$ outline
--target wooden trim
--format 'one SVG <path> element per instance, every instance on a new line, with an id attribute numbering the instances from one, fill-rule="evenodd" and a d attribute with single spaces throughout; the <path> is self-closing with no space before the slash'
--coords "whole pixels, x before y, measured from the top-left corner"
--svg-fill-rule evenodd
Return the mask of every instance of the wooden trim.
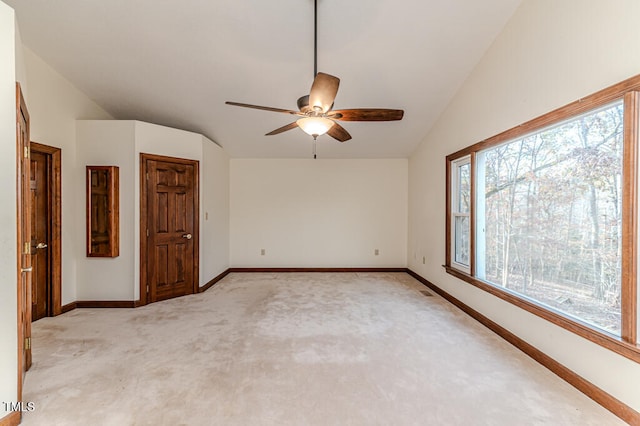
<path id="1" fill-rule="evenodd" d="M 446 249 L 445 256 L 445 261 L 447 265 L 451 265 L 452 255 L 451 257 L 452 247 L 451 239 L 452 233 L 451 229 L 452 225 L 451 216 L 452 218 L 451 180 L 451 168 L 452 160 L 448 156 L 446 159 L 446 196 L 445 201 L 446 205 L 445 238 L 445 245 Z"/>
<path id="2" fill-rule="evenodd" d="M 194 221 L 194 248 L 193 246 L 194 254 L 193 266 L 194 270 L 193 289 L 193 294 L 197 294 L 199 291 L 199 256 L 200 234 L 199 230 L 200 226 L 200 178 L 199 161 L 195 160 L 188 160 L 194 167 L 195 180 L 194 185 L 194 210 L 195 214 Z"/>
<path id="3" fill-rule="evenodd" d="M 61 308 L 61 312 L 59 313 L 63 314 L 71 311 L 77 308 L 77 303 L 75 302 L 71 302 L 71 303 L 63 305 Z"/>
<path id="4" fill-rule="evenodd" d="M 141 153 L 139 169 L 140 173 L 139 178 L 140 191 L 139 208 L 140 212 L 139 247 L 140 270 L 139 287 L 139 302 L 141 307 L 148 303 L 148 294 L 146 290 L 147 276 L 147 238 L 146 233 L 148 218 L 147 200 L 148 196 L 148 190 L 146 182 L 146 178 L 147 168 L 144 154 Z"/>
<path id="5" fill-rule="evenodd" d="M 225 277 L 230 273 L 230 268 L 228 268 L 220 274 L 212 279 L 203 286 L 199 288 L 199 293 L 202 293 L 206 291 L 214 285 Z"/>
<path id="6" fill-rule="evenodd" d="M 76 309 L 77 308 L 133 308 L 141 306 L 138 301 L 76 301 L 65 305 L 61 309 L 61 313 L 66 313 Z"/>
<path id="7" fill-rule="evenodd" d="M 145 305 L 139 300 L 134 301 L 80 301 L 72 302 L 61 307 L 61 313 L 65 313 L 73 310 L 77 308 L 136 308 Z M 221 280 L 232 271 L 228 269 L 212 279 L 206 284 L 199 288 L 199 293 L 204 292 Z"/>
<path id="8" fill-rule="evenodd" d="M 147 204 L 148 189 L 146 183 L 146 175 L 147 171 L 146 160 L 163 161 L 191 165 L 194 167 L 195 178 L 194 187 L 194 209 L 195 213 L 194 224 L 193 242 L 194 258 L 194 271 L 193 294 L 199 293 L 199 246 L 200 236 L 199 232 L 200 224 L 200 184 L 199 161 L 197 160 L 158 155 L 145 153 L 140 153 L 140 201 L 140 284 L 139 282 L 140 299 L 136 302 L 136 306 L 142 306 L 149 303 L 146 291 L 147 273 L 146 263 L 147 249 L 147 241 L 146 234 L 148 213 Z"/>
<path id="9" fill-rule="evenodd" d="M 500 289 L 494 286 L 469 275 L 454 268 L 444 266 L 446 272 L 472 285 L 514 305 L 535 315 L 547 320 L 552 323 L 616 353 L 636 362 L 640 362 L 640 346 L 628 343 L 617 337 L 595 329 L 591 326 L 552 310 L 548 307 L 539 304 L 530 299 L 525 299 L 504 289 Z"/>
<path id="10" fill-rule="evenodd" d="M 75 301 L 75 308 L 132 308 L 136 307 L 136 301 Z"/>
<path id="11" fill-rule="evenodd" d="M 0 426 L 16 426 L 20 424 L 21 420 L 21 412 L 12 412 L 1 418 L 0 419 Z"/>
<path id="12" fill-rule="evenodd" d="M 63 313 L 61 303 L 62 269 L 62 239 L 61 235 L 62 222 L 61 193 L 62 187 L 61 170 L 61 149 L 34 142 L 32 141 L 30 145 L 32 152 L 37 152 L 50 155 L 51 161 L 51 169 L 49 174 L 51 181 L 49 186 L 50 192 L 48 196 L 51 216 L 49 243 L 49 250 L 51 269 L 51 313 L 53 317 Z"/>
<path id="13" fill-rule="evenodd" d="M 638 198 L 638 164 L 639 110 L 640 92 L 635 91 L 624 94 L 624 139 L 623 162 L 622 215 L 621 294 L 621 336 L 623 340 L 631 344 L 637 344 L 637 260 L 638 212 L 637 208 Z"/>
<path id="14" fill-rule="evenodd" d="M 470 222 L 469 227 L 470 237 L 469 248 L 469 271 L 472 276 L 476 276 L 476 220 L 476 197 L 477 183 L 475 178 L 476 174 L 476 152 L 472 152 L 470 156 L 470 207 L 469 218 Z"/>
<path id="15" fill-rule="evenodd" d="M 69 312 L 78 308 L 137 308 L 145 305 L 138 300 L 133 301 L 80 301 L 72 302 L 63 306 L 62 307 L 62 314 Z"/>
<path id="16" fill-rule="evenodd" d="M 203 286 L 198 288 L 198 293 L 202 293 L 208 290 L 225 277 L 231 273 L 238 272 L 299 272 L 407 272 L 407 268 L 228 268 L 220 274 L 212 279 Z M 61 313 L 65 313 L 78 308 L 135 308 L 146 305 L 140 300 L 134 301 L 76 301 L 62 306 Z"/>
<path id="17" fill-rule="evenodd" d="M 259 267 L 255 268 L 247 267 L 242 267 L 238 268 L 230 268 L 229 273 L 257 273 L 261 272 L 272 273 L 288 273 L 292 272 L 315 273 L 322 273 L 331 272 L 340 273 L 359 272 L 363 273 L 372 272 L 407 272 L 406 267 L 383 267 L 379 268 L 373 267 L 356 267 L 352 268 L 334 267 L 321 268 L 307 267 Z"/>
<path id="18" fill-rule="evenodd" d="M 573 386 L 578 390 L 629 424 L 636 425 L 640 424 L 640 414 L 630 407 L 580 376 L 522 339 L 478 312 L 411 270 L 407 268 L 407 273 L 445 299 L 523 352 Z"/>

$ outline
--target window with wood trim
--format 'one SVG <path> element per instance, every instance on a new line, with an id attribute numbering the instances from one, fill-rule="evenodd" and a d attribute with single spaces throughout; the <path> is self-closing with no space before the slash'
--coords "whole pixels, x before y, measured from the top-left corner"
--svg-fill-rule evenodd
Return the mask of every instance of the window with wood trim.
<path id="1" fill-rule="evenodd" d="M 470 263 L 470 213 L 471 197 L 470 188 L 471 168 L 470 157 L 467 156 L 452 162 L 452 168 L 451 179 L 452 185 L 451 210 L 452 232 L 453 238 L 451 246 L 451 256 L 452 264 L 457 268 L 470 273 L 469 267 Z"/>
<path id="2" fill-rule="evenodd" d="M 447 239 L 446 268 L 448 272 L 480 288 L 634 360 L 640 361 L 638 342 L 637 242 L 638 108 L 640 76 L 637 76 L 469 147 L 447 156 Z"/>

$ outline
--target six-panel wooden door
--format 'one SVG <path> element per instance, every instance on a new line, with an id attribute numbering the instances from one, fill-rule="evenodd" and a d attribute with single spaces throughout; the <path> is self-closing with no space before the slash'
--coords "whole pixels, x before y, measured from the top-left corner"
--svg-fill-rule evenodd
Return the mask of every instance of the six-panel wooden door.
<path id="1" fill-rule="evenodd" d="M 146 302 L 153 302 L 194 293 L 198 286 L 198 172 L 198 165 L 197 161 L 154 156 L 142 154 L 143 170 L 143 197 L 146 192 L 146 208 L 141 208 L 142 222 L 145 226 L 143 236 L 146 241 L 146 250 L 142 252 L 143 258 L 141 264 L 146 267 Z"/>

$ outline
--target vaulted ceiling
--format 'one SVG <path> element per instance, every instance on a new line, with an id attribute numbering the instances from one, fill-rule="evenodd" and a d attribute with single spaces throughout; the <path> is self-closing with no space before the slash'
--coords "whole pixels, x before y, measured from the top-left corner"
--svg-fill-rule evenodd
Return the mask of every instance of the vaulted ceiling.
<path id="1" fill-rule="evenodd" d="M 2 0 L 15 9 L 23 43 L 117 119 L 135 119 L 202 133 L 219 144 L 233 157 L 309 158 L 312 138 L 297 128 L 273 137 L 263 134 L 293 121 L 291 116 L 224 105 L 227 100 L 296 110 L 296 99 L 308 93 L 313 79 L 313 0 L 134 0 Z M 403 121 L 372 123 L 342 122 L 354 139 L 342 144 L 325 135 L 318 139 L 318 156 L 326 158 L 360 158 L 409 157 L 516 9 L 521 0 L 318 0 L 318 70 L 340 77 L 341 81 L 334 108 L 394 108 L 406 110 Z"/>

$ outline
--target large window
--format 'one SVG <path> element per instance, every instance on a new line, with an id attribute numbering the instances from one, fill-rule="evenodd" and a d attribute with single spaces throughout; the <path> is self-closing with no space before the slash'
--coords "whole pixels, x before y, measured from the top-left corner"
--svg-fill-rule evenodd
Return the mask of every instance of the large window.
<path id="1" fill-rule="evenodd" d="M 637 334 L 637 280 L 636 261 L 638 100 L 640 76 L 624 82 L 453 154 L 447 157 L 448 206 L 447 213 L 447 271 L 487 291 L 640 362 Z"/>

